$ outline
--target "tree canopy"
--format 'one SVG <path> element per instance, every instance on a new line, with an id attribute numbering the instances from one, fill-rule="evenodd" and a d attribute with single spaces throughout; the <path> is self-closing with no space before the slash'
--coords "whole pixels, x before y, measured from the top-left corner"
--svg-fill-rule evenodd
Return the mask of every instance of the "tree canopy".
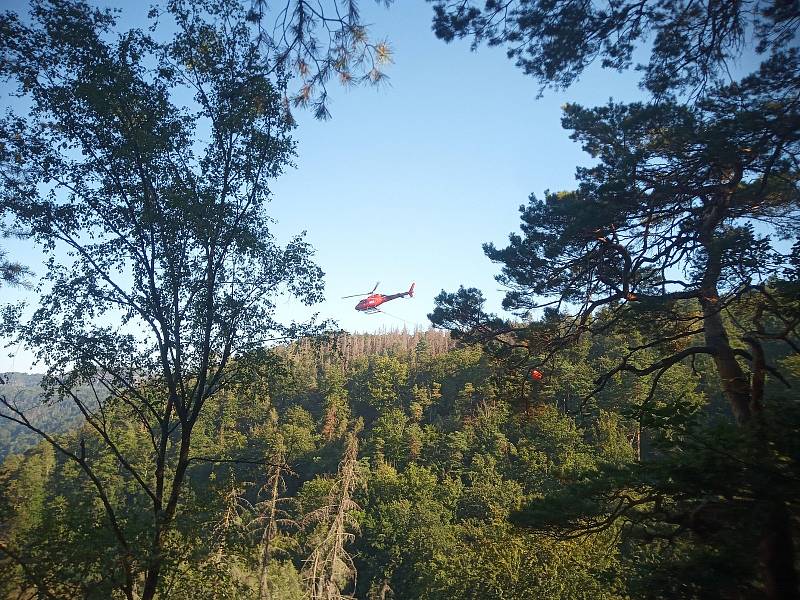
<path id="1" fill-rule="evenodd" d="M 0 331 L 35 353 L 48 372 L 40 379 L 0 375 L 0 594 L 3 598 L 364 599 L 538 598 L 795 600 L 799 595 L 796 550 L 800 517 L 800 414 L 795 389 L 800 383 L 800 156 L 800 53 L 796 47 L 798 2 L 566 2 L 558 0 L 482 4 L 433 2 L 436 34 L 507 46 L 510 56 L 545 86 L 567 87 L 594 61 L 623 70 L 645 55 L 642 102 L 564 107 L 563 124 L 595 162 L 576 171 L 576 188 L 534 195 L 520 208 L 521 226 L 504 247 L 484 245 L 485 255 L 500 266 L 506 316 L 488 313 L 480 289 L 440 293 L 430 319 L 441 331 L 351 335 L 311 322 L 283 323 L 275 303 L 286 294 L 310 305 L 322 298 L 322 275 L 303 233 L 279 243 L 269 211 L 270 185 L 294 159 L 292 104 L 325 119 L 328 81 L 380 83 L 389 45 L 371 40 L 355 3 L 170 0 L 149 12 L 150 28 L 126 30 L 116 14 L 78 0 L 33 0 L 29 19 L 8 11 L 0 16 L 0 72 L 17 90 L 0 122 L 0 209 L 3 231 L 18 232 L 42 248 L 48 259 L 32 317 L 21 305 L 5 306 Z M 733 78 L 727 65 L 751 50 L 761 58 L 757 71 Z M 0 277 L 17 284 L 25 270 L 0 252 Z"/>
<path id="2" fill-rule="evenodd" d="M 168 5 L 176 33 L 164 42 L 141 30 L 118 31 L 115 15 L 80 2 L 34 2 L 29 24 L 10 12 L 1 17 L 0 74 L 17 82 L 19 94 L 31 103 L 27 113 L 8 113 L 0 124 L 2 204 L 12 210 L 17 225 L 50 254 L 37 310 L 30 319 L 22 319 L 19 306 L 6 309 L 3 331 L 33 350 L 48 369 L 45 385 L 53 397 L 73 402 L 125 471 L 129 473 L 150 504 L 151 522 L 145 537 L 135 541 L 126 530 L 124 510 L 108 492 L 109 481 L 84 443 L 68 445 L 36 427 L 13 401 L 3 399 L 3 416 L 36 431 L 85 472 L 102 504 L 118 545 L 121 590 L 131 599 L 140 573 L 146 577 L 141 598 L 154 597 L 163 561 L 162 545 L 179 507 L 191 454 L 193 430 L 206 403 L 246 366 L 247 357 L 277 339 L 293 339 L 303 324 L 282 324 L 275 319 L 275 298 L 288 292 L 309 305 L 321 298 L 321 271 L 312 261 L 312 250 L 300 234 L 281 247 L 275 240 L 267 210 L 269 183 L 289 165 L 294 151 L 283 95 L 259 40 L 238 1 L 204 5 L 175 2 Z M 139 424 L 151 444 L 143 457 L 130 456 L 107 411 L 113 408 Z M 90 400 L 75 391 L 81 384 L 92 388 Z"/>
<path id="3" fill-rule="evenodd" d="M 675 470 L 670 475 L 606 473 L 587 482 L 587 487 L 567 490 L 562 499 L 592 498 L 563 521 L 564 506 L 556 503 L 541 514 L 533 501 L 517 522 L 565 529 L 578 536 L 604 530 L 618 521 L 645 527 L 645 536 L 674 538 L 679 532 L 665 524 L 682 523 L 700 537 L 714 520 L 714 531 L 756 528 L 759 551 L 750 562 L 760 564 L 767 598 L 795 598 L 797 590 L 788 474 L 777 474 L 784 455 L 774 451 L 784 433 L 775 412 L 786 411 L 789 429 L 796 427 L 791 408 L 781 403 L 781 393 L 764 391 L 770 377 L 788 387 L 787 368 L 769 360 L 775 342 L 797 355 L 800 322 L 794 301 L 800 289 L 796 270 L 800 208 L 798 201 L 798 53 L 794 43 L 798 18 L 797 6 L 768 3 L 614 3 L 609 5 L 535 2 L 498 5 L 437 4 L 435 27 L 440 38 L 467 37 L 509 46 L 509 55 L 547 86 L 566 87 L 597 57 L 604 66 L 622 69 L 632 65 L 634 51 L 648 34 L 654 37 L 642 84 L 653 96 L 645 102 L 588 108 L 567 104 L 562 124 L 596 161 L 594 166 L 576 169 L 577 189 L 546 193 L 521 208 L 521 234 L 511 234 L 507 248 L 484 245 L 486 256 L 503 266 L 497 280 L 508 289 L 502 306 L 516 315 L 516 321 L 485 313 L 479 289 L 440 293 L 431 321 L 510 360 L 514 368 L 552 370 L 588 336 L 615 337 L 635 328 L 641 335 L 622 342 L 617 355 L 582 393 L 578 413 L 601 400 L 617 379 L 643 382 L 649 391 L 631 410 L 641 422 L 684 423 L 692 409 L 686 397 L 669 400 L 663 385 L 688 366 L 694 373 L 700 356 L 711 360 L 732 418 L 741 428 L 728 441 L 775 478 L 769 483 L 749 474 L 738 479 L 752 490 L 743 504 L 715 481 L 693 489 L 688 479 L 678 496 L 689 505 L 666 507 L 675 500 Z M 725 64 L 745 51 L 764 54 L 759 70 L 734 82 Z M 718 550 L 736 542 L 729 538 L 706 541 Z M 713 517 L 701 507 L 713 504 Z M 699 511 L 688 521 L 685 510 Z"/>
<path id="4" fill-rule="evenodd" d="M 655 95 L 667 95 L 686 90 L 696 94 L 729 78 L 728 70 L 731 64 L 753 48 L 770 60 L 795 44 L 799 21 L 797 3 L 754 0 L 742 2 L 691 1 L 681 2 L 654 0 L 578 3 L 567 0 L 512 0 L 508 2 L 489 1 L 485 3 L 431 0 L 434 6 L 433 30 L 440 39 L 471 38 L 475 47 L 482 43 L 506 47 L 508 55 L 525 73 L 534 77 L 545 87 L 566 87 L 575 81 L 588 66 L 598 61 L 603 67 L 621 70 L 636 66 L 643 71 L 642 85 Z M 650 53 L 644 65 L 636 64 L 642 53 Z"/>

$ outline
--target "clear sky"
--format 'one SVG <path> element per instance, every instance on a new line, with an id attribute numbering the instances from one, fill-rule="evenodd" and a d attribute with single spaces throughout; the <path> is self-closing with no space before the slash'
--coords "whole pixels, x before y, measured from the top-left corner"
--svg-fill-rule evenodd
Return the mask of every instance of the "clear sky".
<path id="1" fill-rule="evenodd" d="M 560 125 L 561 106 L 567 101 L 596 106 L 610 99 L 629 101 L 641 98 L 635 74 L 590 69 L 575 86 L 562 93 L 548 91 L 537 101 L 538 85 L 509 62 L 501 49 L 482 48 L 470 53 L 468 41 L 446 44 L 436 39 L 430 29 L 431 6 L 419 0 L 397 3 L 389 9 L 364 1 L 361 10 L 375 37 L 386 37 L 393 50 L 395 63 L 388 68 L 389 84 L 380 89 L 368 88 L 343 89 L 332 83 L 331 121 L 315 121 L 310 114 L 297 110 L 298 166 L 273 183 L 272 213 L 278 221 L 275 232 L 282 241 L 304 229 L 317 252 L 316 259 L 326 274 L 326 301 L 314 308 L 324 318 L 333 318 L 348 331 L 374 331 L 382 328 L 428 326 L 426 315 L 433 309 L 433 298 L 441 289 L 456 290 L 460 284 L 481 288 L 489 300 L 488 308 L 499 312 L 502 293 L 493 278 L 499 269 L 483 256 L 482 242 L 503 243 L 509 232 L 518 228 L 518 208 L 530 194 L 573 187 L 575 167 L 590 161 Z M 377 280 L 383 293 L 403 291 L 416 281 L 416 297 L 385 304 L 387 314 L 364 315 L 354 310 L 356 298 L 343 300 L 339 297 L 371 290 Z M 31 369 L 31 358 L 23 353 L 8 357 L 13 348 L 0 351 L 0 371 Z M 36 256 L 21 242 L 3 242 L 17 259 L 40 269 Z M 282 316 L 300 318 L 305 312 L 289 300 L 280 306 Z M 7 299 L 25 297 L 25 292 L 2 290 Z M 23 2 L 6 0 L 1 5 L 17 9 Z"/>
<path id="2" fill-rule="evenodd" d="M 559 123 L 563 103 L 603 104 L 612 96 L 617 100 L 641 99 L 634 75 L 594 70 L 565 93 L 548 92 L 537 101 L 538 84 L 515 67 L 501 49 L 482 48 L 471 53 L 468 41 L 446 44 L 435 38 L 430 28 L 431 8 L 426 2 L 398 2 L 388 10 L 372 3 L 361 6 L 374 34 L 387 36 L 396 60 L 388 69 L 389 85 L 379 90 L 369 88 L 337 89 L 333 86 L 332 120 L 318 123 L 308 114 L 297 113 L 299 150 L 296 168 L 275 183 L 274 213 L 283 234 L 306 229 L 326 276 L 326 302 L 317 308 L 322 316 L 335 318 L 348 331 L 371 331 L 381 327 L 428 326 L 426 315 L 433 309 L 433 298 L 441 289 L 454 290 L 460 285 L 482 288 L 493 310 L 499 310 L 502 293 L 493 278 L 499 269 L 484 257 L 480 244 L 491 241 L 501 244 L 518 225 L 518 208 L 530 194 L 573 187 L 575 167 L 589 160 Z M 383 293 L 403 291 L 415 280 L 417 295 L 413 300 L 398 300 L 384 306 L 391 315 L 363 315 L 352 310 L 357 299 L 340 300 L 340 296 L 371 290 L 377 280 Z"/>

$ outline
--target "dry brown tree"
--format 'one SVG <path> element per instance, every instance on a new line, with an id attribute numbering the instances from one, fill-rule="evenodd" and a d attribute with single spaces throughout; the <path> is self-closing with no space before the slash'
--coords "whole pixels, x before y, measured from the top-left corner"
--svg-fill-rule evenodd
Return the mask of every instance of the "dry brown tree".
<path id="1" fill-rule="evenodd" d="M 339 466 L 338 473 L 323 506 L 309 513 L 304 520 L 304 525 L 317 525 L 317 530 L 312 536 L 313 550 L 305 562 L 302 572 L 303 579 L 310 598 L 314 600 L 335 600 L 354 597 L 343 593 L 351 579 L 355 585 L 356 571 L 352 558 L 344 547 L 354 539 L 359 526 L 353 511 L 360 509 L 352 499 L 352 494 L 359 480 L 357 459 L 358 447 L 358 433 L 363 425 L 360 419 L 353 430 L 347 434 L 344 454 Z"/>

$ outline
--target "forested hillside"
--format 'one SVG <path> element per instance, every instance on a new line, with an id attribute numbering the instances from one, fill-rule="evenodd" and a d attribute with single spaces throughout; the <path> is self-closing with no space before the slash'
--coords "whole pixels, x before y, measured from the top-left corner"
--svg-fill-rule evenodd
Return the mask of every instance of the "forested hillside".
<path id="1" fill-rule="evenodd" d="M 2 392 L 7 399 L 25 412 L 32 425 L 49 433 L 64 433 L 80 425 L 82 418 L 80 410 L 73 402 L 59 398 L 57 394 L 49 394 L 42 386 L 43 375 L 12 372 L 0 375 L 4 381 Z M 407 351 L 414 348 L 421 339 L 426 339 L 433 352 L 442 352 L 452 347 L 453 343 L 448 336 L 421 332 L 409 334 L 404 331 L 387 331 L 378 335 L 362 334 L 353 334 L 336 339 L 336 345 L 328 348 L 328 352 L 317 354 L 324 367 L 333 362 L 341 363 L 346 369 L 351 360 L 370 354 L 385 352 L 389 349 L 396 351 Z M 39 443 L 41 437 L 23 425 L 7 419 L 0 419 L 0 462 L 8 453 L 19 453 Z M 79 388 L 78 395 L 91 404 L 96 391 L 89 385 Z M 308 348 L 311 342 L 305 342 L 304 347 Z"/>
<path id="2" fill-rule="evenodd" d="M 79 425 L 82 417 L 77 407 L 69 402 L 45 401 L 45 393 L 41 386 L 42 376 L 22 373 L 8 373 L 0 375 L 5 381 L 1 389 L 3 394 L 25 412 L 34 426 L 50 433 L 63 433 L 72 429 Z M 4 419 L 0 419 L 0 461 L 9 453 L 18 453 L 38 444 L 41 438 L 29 429 L 17 423 Z M 84 394 L 91 391 L 85 388 Z"/>
<path id="3" fill-rule="evenodd" d="M 392 44 L 374 34 L 355 0 L 162 0 L 142 12 L 105 8 L 102 0 L 29 0 L 0 10 L 0 294 L 0 338 L 46 370 L 41 377 L 9 374 L 0 383 L 0 600 L 561 600 L 798 600 L 800 596 L 800 100 L 800 1 L 533 0 L 431 0 L 433 33 L 442 40 L 499 46 L 545 92 L 567 93 L 584 74 L 601 88 L 559 100 L 562 126 L 587 156 L 569 155 L 542 133 L 540 115 L 473 63 L 429 69 L 435 49 L 413 43 L 405 12 L 397 20 L 413 63 L 415 115 L 396 102 L 371 121 L 354 93 L 345 129 L 310 148 L 312 161 L 298 160 L 300 112 L 327 121 L 332 86 L 381 85 L 393 60 Z M 371 270 L 416 283 L 353 295 L 355 280 Z M 489 221 L 527 196 L 516 230 L 502 246 Z M 424 329 L 351 334 L 370 319 L 391 317 Z M 304 170 L 278 211 L 272 201 L 283 173 L 301 164 Z M 606 101 L 618 81 L 636 90 L 596 107 L 573 100 Z M 455 72 L 473 87 L 456 93 L 438 79 Z M 337 287 L 341 302 L 326 304 L 325 271 Z M 472 276 L 505 293 L 487 302 Z M 463 249 L 484 240 L 485 265 Z M 573 178 L 549 172 L 565 162 L 576 166 Z M 513 178 L 540 193 L 501 186 Z M 18 301 L 6 302 L 6 286 L 16 286 Z M 403 305 L 403 318 L 382 310 Z"/>
<path id="4" fill-rule="evenodd" d="M 721 525 L 725 512 L 749 510 L 767 462 L 746 450 L 730 417 L 720 410 L 719 384 L 705 361 L 677 369 L 658 383 L 658 399 L 648 399 L 648 383 L 620 375 L 597 398 L 583 402 L 607 364 L 638 341 L 634 330 L 583 342 L 549 365 L 539 382 L 524 369 L 475 346 L 454 347 L 446 333 L 344 336 L 321 343 L 301 342 L 277 349 L 266 359 L 271 367 L 259 384 L 229 385 L 204 415 L 191 461 L 186 501 L 166 546 L 168 569 L 159 592 L 170 598 L 304 598 L 310 583 L 362 598 L 625 598 L 760 597 L 757 568 L 747 557 L 758 531 L 745 522 L 733 529 Z M 82 475 L 45 443 L 7 459 L 0 472 L 6 539 L 21 560 L 2 560 L 3 597 L 35 595 L 35 581 L 57 598 L 112 598 L 119 574 L 119 549 L 103 525 L 104 513 Z M 146 560 L 148 548 L 139 544 L 144 499 L 89 427 L 60 436 L 64 446 L 85 447 L 118 507 L 134 561 Z M 799 450 L 797 405 L 781 383 L 770 387 L 774 403 L 767 414 L 777 441 L 769 475 L 772 485 L 797 487 Z M 146 455 L 147 443 L 120 404 L 108 410 L 117 427 L 127 427 L 126 456 Z M 787 384 L 800 385 L 797 364 L 776 346 L 772 358 L 790 369 Z M 693 529 L 692 520 L 709 513 L 703 529 Z"/>

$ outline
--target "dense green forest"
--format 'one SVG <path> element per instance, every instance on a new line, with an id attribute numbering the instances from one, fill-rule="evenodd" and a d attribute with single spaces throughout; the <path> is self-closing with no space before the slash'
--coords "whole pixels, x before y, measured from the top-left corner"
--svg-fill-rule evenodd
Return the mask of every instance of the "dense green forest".
<path id="1" fill-rule="evenodd" d="M 800 82 L 800 3 L 777 1 L 707 2 L 530 0 L 433 2 L 433 31 L 441 39 L 502 46 L 521 69 L 545 88 L 568 88 L 590 65 L 640 73 L 641 101 L 590 107 L 565 103 L 562 123 L 592 160 L 576 170 L 574 189 L 531 194 L 505 247 L 483 246 L 506 293 L 498 315 L 477 288 L 444 289 L 433 301 L 429 330 L 350 335 L 332 321 L 283 319 L 278 303 L 314 306 L 324 298 L 323 274 L 307 235 L 277 236 L 269 208 L 273 181 L 294 164 L 297 109 L 328 119 L 327 85 L 379 84 L 392 47 L 373 38 L 355 3 L 289 1 L 277 12 L 264 0 L 166 0 L 150 9 L 147 28 L 128 28 L 121 13 L 79 0 L 31 0 L 28 13 L 0 12 L 0 77 L 10 88 L 0 120 L 0 237 L 17 236 L 44 254 L 38 282 L 24 262 L 0 248 L 0 286 L 28 286 L 28 301 L 0 307 L 0 336 L 36 358 L 42 376 L 3 375 L 0 394 L 0 598 L 19 600 L 199 598 L 308 599 L 798 599 L 800 519 Z M 731 71 L 744 57 L 759 64 L 750 74 Z"/>
<path id="2" fill-rule="evenodd" d="M 168 598 L 303 598 L 311 582 L 363 598 L 762 598 L 757 566 L 749 557 L 758 536 L 758 524 L 748 517 L 768 486 L 785 495 L 796 516 L 800 420 L 796 400 L 780 382 L 769 385 L 770 407 L 766 414 L 774 441 L 768 458 L 750 451 L 722 403 L 718 380 L 706 360 L 677 368 L 659 382 L 657 396 L 647 401 L 649 378 L 616 377 L 593 401 L 582 403 L 598 376 L 642 335 L 629 329 L 585 340 L 548 365 L 541 380 L 478 346 L 454 346 L 448 335 L 434 331 L 341 337 L 325 343 L 297 343 L 274 350 L 262 381 L 228 385 L 209 406 L 198 426 L 185 500 L 164 550 L 169 569 L 160 591 Z M 55 597 L 111 598 L 121 578 L 117 547 L 104 525 L 104 511 L 75 466 L 44 443 L 7 459 L 0 472 L 6 541 L 21 559 L 2 561 L 4 594 L 9 598 L 33 596 L 37 584 Z M 144 496 L 121 471 L 94 431 L 84 426 L 61 436 L 63 445 L 84 447 L 115 501 L 135 561 L 146 560 Z M 126 456 L 145 457 L 148 444 L 122 405 L 108 407 L 109 418 L 125 431 Z M 788 369 L 787 384 L 800 385 L 798 362 L 776 346 L 770 359 Z"/>

